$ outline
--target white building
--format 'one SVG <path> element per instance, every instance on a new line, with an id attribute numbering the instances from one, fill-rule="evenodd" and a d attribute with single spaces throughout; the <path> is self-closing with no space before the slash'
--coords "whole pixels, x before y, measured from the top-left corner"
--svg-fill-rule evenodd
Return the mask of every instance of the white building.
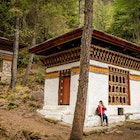
<path id="1" fill-rule="evenodd" d="M 11 70 L 13 55 L 13 41 L 3 37 L 0 37 L 0 82 L 5 83 L 10 83 L 11 77 Z M 19 47 L 20 48 L 27 47 L 27 44 L 21 44 L 20 42 Z"/>
<path id="2" fill-rule="evenodd" d="M 119 38 L 97 30 L 93 30 L 92 37 L 89 71 L 89 76 L 86 113 L 85 123 L 85 127 L 89 127 L 96 126 L 100 125 L 100 121 L 99 117 L 95 115 L 95 111 L 97 107 L 99 100 L 103 100 L 105 105 L 107 108 L 106 115 L 107 113 L 109 119 L 109 123 L 124 121 L 127 119 L 140 119 L 140 46 Z M 80 58 L 80 43 L 83 29 L 80 28 L 44 42 L 30 49 L 30 52 L 42 56 L 42 61 L 46 67 L 46 77 L 44 89 L 44 106 L 42 110 L 39 110 L 40 113 L 46 117 L 64 121 L 64 122 L 72 124 L 75 106 L 77 95 L 79 74 Z"/>

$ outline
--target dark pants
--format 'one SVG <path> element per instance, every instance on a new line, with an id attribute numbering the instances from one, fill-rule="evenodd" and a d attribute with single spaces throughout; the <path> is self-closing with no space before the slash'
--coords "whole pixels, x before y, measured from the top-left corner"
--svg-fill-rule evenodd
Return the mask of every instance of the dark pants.
<path id="1" fill-rule="evenodd" d="M 106 121 L 106 125 L 108 125 L 108 118 L 106 114 L 101 114 L 103 115 L 99 115 L 101 119 L 101 124 L 102 126 L 105 119 Z"/>

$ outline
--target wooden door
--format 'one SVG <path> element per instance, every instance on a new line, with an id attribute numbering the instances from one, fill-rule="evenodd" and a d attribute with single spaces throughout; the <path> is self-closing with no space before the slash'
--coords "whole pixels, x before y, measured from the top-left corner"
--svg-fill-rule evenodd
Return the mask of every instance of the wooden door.
<path id="1" fill-rule="evenodd" d="M 64 82 L 63 87 L 63 91 L 62 104 L 65 105 L 69 105 L 70 95 L 70 76 L 64 76 L 64 80 L 63 84 Z"/>
<path id="2" fill-rule="evenodd" d="M 70 97 L 70 75 L 66 76 L 62 76 L 61 74 L 60 78 L 59 89 L 58 100 L 58 104 L 61 105 L 69 105 Z"/>

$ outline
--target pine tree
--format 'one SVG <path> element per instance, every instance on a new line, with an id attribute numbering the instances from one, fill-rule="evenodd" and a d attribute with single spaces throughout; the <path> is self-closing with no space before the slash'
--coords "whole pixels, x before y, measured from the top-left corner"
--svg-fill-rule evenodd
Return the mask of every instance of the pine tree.
<path id="1" fill-rule="evenodd" d="M 77 100 L 75 108 L 74 116 L 73 125 L 70 137 L 70 140 L 82 140 L 83 132 L 84 123 L 86 110 L 86 103 L 87 95 L 88 85 L 89 67 L 90 53 L 90 49 L 92 34 L 92 24 L 93 6 L 93 0 L 85 0 L 85 10 L 84 27 L 82 37 L 80 61 L 80 66 L 79 83 L 77 96 Z"/>

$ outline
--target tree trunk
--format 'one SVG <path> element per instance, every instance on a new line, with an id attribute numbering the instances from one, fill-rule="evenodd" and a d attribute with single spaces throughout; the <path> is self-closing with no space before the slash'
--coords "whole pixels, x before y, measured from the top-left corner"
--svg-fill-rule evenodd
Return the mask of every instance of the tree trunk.
<path id="1" fill-rule="evenodd" d="M 83 0 L 79 0 L 79 19 L 78 17 L 79 27 L 83 26 L 82 25 L 82 18 L 83 8 L 82 4 Z"/>
<path id="2" fill-rule="evenodd" d="M 33 62 L 34 54 L 30 54 L 29 57 L 28 65 L 27 66 L 23 79 L 21 84 L 23 85 L 21 86 L 26 86 L 27 80 L 28 79 L 31 68 Z M 35 0 L 35 6 L 34 19 L 34 30 L 32 42 L 32 46 L 31 44 L 32 47 L 36 45 L 36 38 L 37 26 L 36 28 L 37 24 L 37 0 Z"/>
<path id="3" fill-rule="evenodd" d="M 22 86 L 26 86 L 27 80 L 29 76 L 30 71 L 32 66 L 34 55 L 35 54 L 31 54 L 30 53 L 29 58 L 28 64 L 23 78 L 21 85 L 22 83 Z M 36 34 L 35 31 L 33 37 L 32 41 L 32 45 L 33 47 L 36 43 Z"/>
<path id="4" fill-rule="evenodd" d="M 29 60 L 25 73 L 21 84 L 23 85 L 21 86 L 26 86 L 27 80 L 28 79 L 31 68 L 34 56 L 34 54 L 30 54 L 29 59 Z"/>
<path id="5" fill-rule="evenodd" d="M 12 62 L 11 75 L 11 79 L 10 88 L 12 89 L 16 86 L 17 78 L 17 64 L 19 49 L 19 25 L 20 17 L 18 16 L 16 16 L 15 21 L 15 34 L 14 38 L 13 51 L 13 58 Z"/>
<path id="6" fill-rule="evenodd" d="M 134 18 L 135 31 L 136 41 L 139 45 L 140 43 L 140 20 L 139 7 L 139 0 L 136 0 L 134 1 L 136 10 L 135 9 Z"/>
<path id="7" fill-rule="evenodd" d="M 92 34 L 92 24 L 93 6 L 93 0 L 85 0 L 85 10 L 84 27 L 82 37 L 81 49 L 80 64 L 80 68 L 79 83 L 77 97 L 77 101 L 76 103 L 74 116 L 73 125 L 70 137 L 70 140 L 82 140 L 83 132 L 84 123 L 86 111 L 86 103 L 87 95 L 88 85 L 89 67 L 90 53 L 90 49 Z"/>

